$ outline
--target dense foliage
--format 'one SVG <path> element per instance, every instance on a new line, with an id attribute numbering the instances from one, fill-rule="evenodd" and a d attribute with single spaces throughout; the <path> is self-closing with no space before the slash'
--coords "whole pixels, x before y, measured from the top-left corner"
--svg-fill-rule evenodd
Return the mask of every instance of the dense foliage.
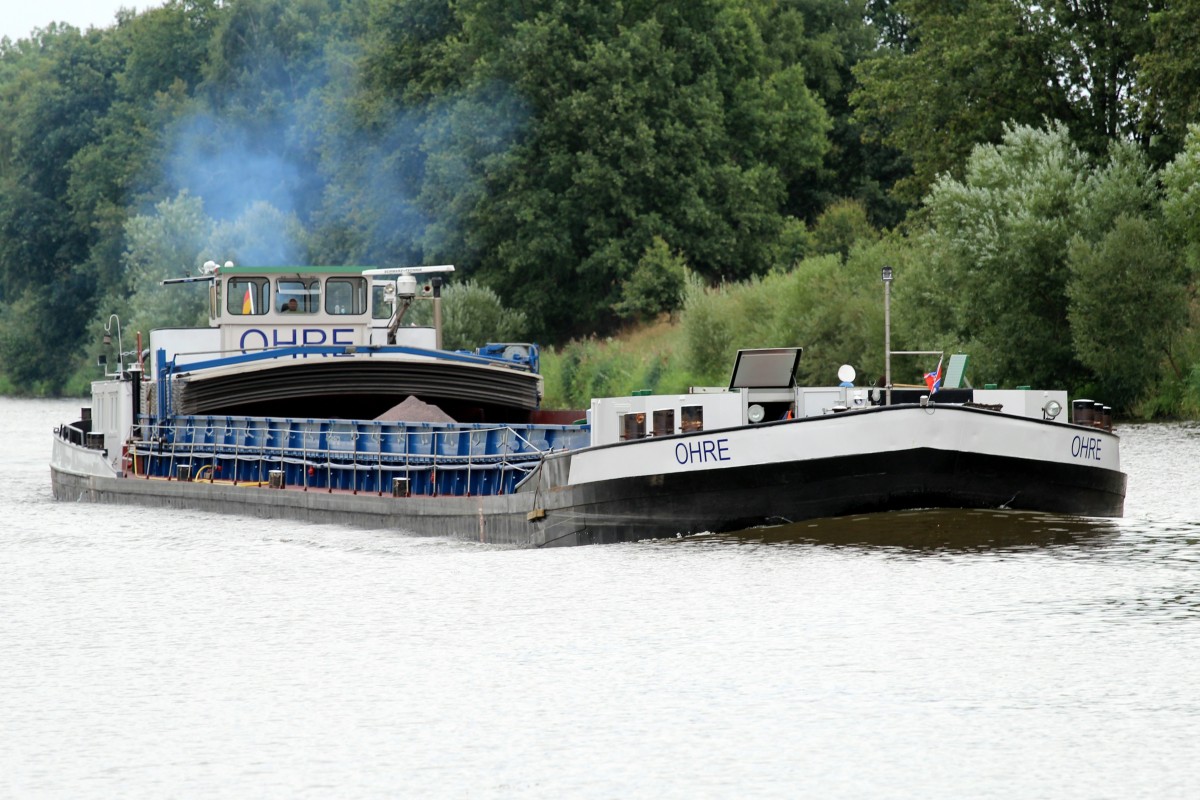
<path id="1" fill-rule="evenodd" d="M 564 403 L 587 401 L 581 393 L 719 382 L 736 346 L 804 344 L 806 378 L 822 381 L 844 361 L 873 377 L 881 368 L 882 310 L 879 268 L 894 266 L 893 331 L 897 347 L 969 351 L 976 377 L 1004 384 L 1049 383 L 1099 394 L 1133 414 L 1195 413 L 1199 410 L 1200 136 L 1198 13 L 1192 4 L 1152 0 L 970 0 L 627 0 L 613 4 L 587 0 L 169 0 L 159 8 L 122 12 L 108 28 L 84 31 L 52 24 L 0 50 L 0 389 L 40 393 L 80 390 L 91 375 L 93 334 L 115 312 L 129 331 L 194 322 L 203 311 L 197 291 L 158 283 L 211 259 L 244 263 L 455 263 L 455 283 L 447 289 L 447 321 L 456 339 L 530 337 L 562 348 L 548 359 Z M 601 356 L 608 336 L 663 314 L 682 322 L 669 350 L 623 372 Z"/>

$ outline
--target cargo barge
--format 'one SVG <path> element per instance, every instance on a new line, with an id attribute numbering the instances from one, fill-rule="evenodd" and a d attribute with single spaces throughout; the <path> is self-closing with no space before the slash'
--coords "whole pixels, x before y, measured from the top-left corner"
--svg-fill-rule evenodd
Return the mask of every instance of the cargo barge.
<path id="1" fill-rule="evenodd" d="M 148 348 L 120 353 L 115 370 L 92 385 L 92 404 L 75 420 L 56 427 L 51 462 L 52 492 L 60 500 L 134 504 L 351 525 L 536 547 L 617 542 L 736 530 L 831 516 L 920 508 L 1002 508 L 1105 517 L 1122 515 L 1126 480 L 1119 466 L 1119 437 L 1092 401 L 1070 401 L 1062 390 L 858 387 L 842 373 L 840 385 L 804 388 L 795 382 L 800 346 L 739 351 L 728 385 L 674 394 L 597 398 L 581 413 L 542 410 L 538 347 L 527 343 L 492 343 L 470 352 L 443 350 L 438 327 L 404 326 L 404 314 L 425 295 L 437 306 L 441 273 L 452 268 L 254 267 L 209 264 L 205 272 L 210 325 L 152 331 Z"/>

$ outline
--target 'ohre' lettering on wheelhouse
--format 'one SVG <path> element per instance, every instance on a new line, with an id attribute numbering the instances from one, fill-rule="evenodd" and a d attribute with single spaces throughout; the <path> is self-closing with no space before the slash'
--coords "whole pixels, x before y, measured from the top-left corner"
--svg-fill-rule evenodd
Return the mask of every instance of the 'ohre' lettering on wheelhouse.
<path id="1" fill-rule="evenodd" d="M 354 344 L 352 328 L 334 328 L 328 331 L 320 328 L 261 329 L 257 328 L 248 328 L 242 334 L 238 345 L 244 353 L 249 349 L 265 349 L 270 347 L 331 345 L 336 346 L 348 346 Z"/>

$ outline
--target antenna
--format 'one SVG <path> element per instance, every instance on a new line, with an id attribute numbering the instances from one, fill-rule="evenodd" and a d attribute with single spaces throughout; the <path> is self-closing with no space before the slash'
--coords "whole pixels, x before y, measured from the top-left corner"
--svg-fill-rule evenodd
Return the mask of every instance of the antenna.
<path id="1" fill-rule="evenodd" d="M 188 283 L 208 281 L 213 281 L 215 276 L 211 274 L 184 277 L 178 278 L 168 278 L 160 281 L 160 285 L 167 285 L 183 283 Z"/>
<path id="2" fill-rule="evenodd" d="M 199 268 L 199 275 L 195 276 L 188 276 L 177 278 L 168 278 L 160 281 L 160 285 L 165 285 L 206 281 L 210 281 L 214 280 L 218 265 L 213 260 L 208 260 Z"/>
<path id="3" fill-rule="evenodd" d="M 437 265 L 435 266 L 423 266 L 380 268 L 365 270 L 361 273 L 365 276 L 377 277 L 390 276 L 410 275 L 430 273 L 451 272 L 455 271 L 454 265 Z"/>

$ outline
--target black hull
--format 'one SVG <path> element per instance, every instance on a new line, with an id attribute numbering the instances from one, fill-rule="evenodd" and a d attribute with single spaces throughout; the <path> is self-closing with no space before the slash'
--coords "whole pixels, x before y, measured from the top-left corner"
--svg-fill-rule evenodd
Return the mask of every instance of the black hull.
<path id="1" fill-rule="evenodd" d="M 710 471 L 621 479 L 574 487 L 571 505 L 555 513 L 547 509 L 545 545 L 607 543 L 708 532 L 718 533 L 826 517 L 928 508 L 1008 509 L 1094 517 L 1119 517 L 1123 513 L 1126 479 L 1124 473 L 1081 466 L 924 449 Z"/>

